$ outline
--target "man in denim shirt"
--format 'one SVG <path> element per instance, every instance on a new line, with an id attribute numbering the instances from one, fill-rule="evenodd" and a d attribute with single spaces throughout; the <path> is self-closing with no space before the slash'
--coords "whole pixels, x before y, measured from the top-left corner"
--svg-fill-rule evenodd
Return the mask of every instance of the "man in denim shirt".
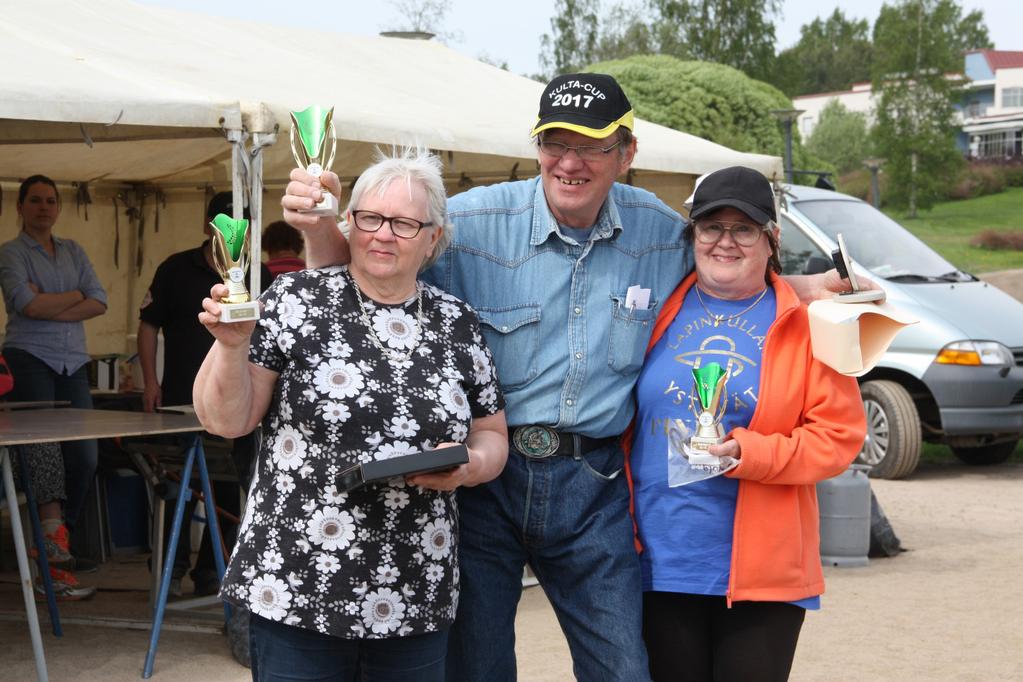
<path id="1" fill-rule="evenodd" d="M 514 623 L 524 564 L 529 563 L 551 601 L 570 645 L 576 677 L 581 680 L 649 680 L 641 629 L 641 585 L 619 437 L 636 411 L 632 394 L 658 307 L 693 266 L 693 256 L 682 240 L 683 219 L 650 192 L 615 182 L 631 165 L 636 152 L 631 105 L 613 77 L 599 74 L 573 74 L 556 77 L 544 90 L 533 135 L 538 145 L 539 178 L 476 188 L 451 198 L 447 204 L 455 230 L 452 245 L 423 277 L 471 304 L 478 312 L 505 397 L 512 448 L 503 475 L 488 484 L 459 490 L 461 577 L 461 598 L 449 645 L 448 680 L 515 680 Z M 303 231 L 311 268 L 347 260 L 347 248 L 331 222 L 300 214 L 321 198 L 320 183 L 302 170 L 295 170 L 282 203 L 286 220 Z M 323 186 L 338 195 L 340 185 L 333 174 L 323 174 Z"/>

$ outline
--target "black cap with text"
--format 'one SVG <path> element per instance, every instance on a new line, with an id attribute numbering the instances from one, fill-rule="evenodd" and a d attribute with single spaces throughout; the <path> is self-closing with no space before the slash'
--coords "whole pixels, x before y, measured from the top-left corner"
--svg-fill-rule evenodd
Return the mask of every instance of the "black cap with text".
<path id="1" fill-rule="evenodd" d="M 616 80 L 611 75 L 590 73 L 559 75 L 547 85 L 541 97 L 538 118 L 530 136 L 535 136 L 546 129 L 559 128 L 574 131 L 593 138 L 605 138 L 622 126 L 632 131 L 634 124 L 633 109 L 628 99 Z"/>

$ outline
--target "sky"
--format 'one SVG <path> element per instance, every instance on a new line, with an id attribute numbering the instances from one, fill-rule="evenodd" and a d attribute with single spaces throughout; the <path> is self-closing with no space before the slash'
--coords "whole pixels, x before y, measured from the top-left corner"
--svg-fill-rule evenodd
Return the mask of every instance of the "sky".
<path id="1" fill-rule="evenodd" d="M 554 0 L 451 0 L 445 30 L 456 34 L 446 44 L 473 58 L 484 57 L 493 63 L 506 62 L 513 73 L 534 74 L 539 72 L 540 36 L 550 32 L 550 21 L 555 5 Z M 315 17 L 312 23 L 317 29 L 369 35 L 398 27 L 400 16 L 391 3 L 384 0 L 333 0 L 318 3 L 302 2 L 302 11 L 288 8 L 298 6 L 270 0 L 141 0 L 143 4 L 156 5 L 213 15 L 243 18 L 260 22 L 298 26 L 310 25 L 310 16 Z M 873 25 L 883 0 L 782 0 L 782 14 L 776 18 L 776 33 L 779 50 L 798 42 L 801 26 L 818 17 L 827 17 L 838 7 L 848 17 L 867 20 Z M 965 12 L 982 9 L 995 49 L 1023 51 L 1023 36 L 1019 30 L 1023 23 L 1023 0 L 959 0 Z M 614 0 L 603 0 L 606 7 Z"/>

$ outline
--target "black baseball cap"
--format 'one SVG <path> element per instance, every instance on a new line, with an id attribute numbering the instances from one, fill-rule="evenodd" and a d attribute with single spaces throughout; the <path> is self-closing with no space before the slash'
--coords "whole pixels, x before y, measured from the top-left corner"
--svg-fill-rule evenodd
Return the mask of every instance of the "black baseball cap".
<path id="1" fill-rule="evenodd" d="M 537 122 L 531 133 L 532 137 L 549 128 L 567 129 L 594 138 L 607 137 L 621 127 L 632 130 L 634 126 L 633 109 L 623 90 L 612 76 L 604 74 L 588 73 L 559 75 L 547 85 L 541 97 Z"/>
<path id="2" fill-rule="evenodd" d="M 233 218 L 233 193 L 225 191 L 215 194 L 211 199 L 207 208 L 207 220 L 212 220 L 217 214 L 224 214 Z M 249 212 L 247 206 L 243 212 L 243 217 L 249 219 Z"/>
<path id="3" fill-rule="evenodd" d="M 729 207 L 739 210 L 760 225 L 777 220 L 773 191 L 770 182 L 758 171 L 742 166 L 732 166 L 706 175 L 699 182 L 694 193 L 690 217 L 695 220 L 718 209 Z"/>

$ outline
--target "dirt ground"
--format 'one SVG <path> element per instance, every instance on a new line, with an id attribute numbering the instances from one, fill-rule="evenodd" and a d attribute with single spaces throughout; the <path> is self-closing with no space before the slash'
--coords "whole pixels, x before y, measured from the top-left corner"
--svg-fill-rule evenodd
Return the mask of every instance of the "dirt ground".
<path id="1" fill-rule="evenodd" d="M 1023 302 L 1023 269 L 1017 269 L 992 272 L 978 275 L 979 278 L 996 286 L 1017 299 Z"/>
<path id="2" fill-rule="evenodd" d="M 893 559 L 874 559 L 863 568 L 825 568 L 827 587 L 821 611 L 808 614 L 794 664 L 791 680 L 995 681 L 1023 679 L 1023 463 L 981 469 L 952 464 L 924 464 L 909 481 L 872 481 L 873 488 L 908 551 Z M 63 639 L 44 634 L 51 681 L 99 682 L 139 679 L 149 631 L 104 628 L 67 623 Z M 551 682 L 572 679 L 570 658 L 555 617 L 540 588 L 532 587 L 524 591 L 516 627 L 520 681 Z M 200 631 L 165 631 L 160 641 L 153 680 L 240 681 L 249 679 L 248 672 L 231 659 L 222 635 Z M 104 590 L 90 603 L 66 605 L 61 612 L 68 618 L 85 615 L 146 616 L 144 558 L 105 564 L 95 580 Z M 35 679 L 25 622 L 16 616 L 21 604 L 14 573 L 0 574 L 0 611 L 8 615 L 0 623 L 0 680 L 24 681 Z"/>

